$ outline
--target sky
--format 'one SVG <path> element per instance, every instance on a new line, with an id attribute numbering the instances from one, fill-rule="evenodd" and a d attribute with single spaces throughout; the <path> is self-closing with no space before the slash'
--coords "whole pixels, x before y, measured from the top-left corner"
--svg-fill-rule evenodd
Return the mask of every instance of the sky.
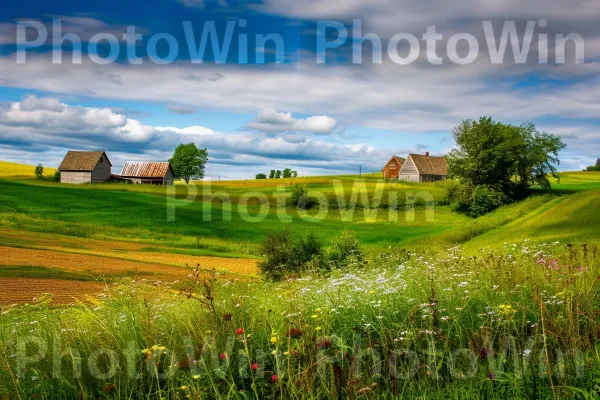
<path id="1" fill-rule="evenodd" d="M 391 0 L 179 0 L 82 2 L 73 0 L 13 2 L 4 7 L 0 20 L 0 160 L 57 167 L 67 150 L 106 150 L 116 174 L 126 161 L 166 161 L 179 143 L 193 142 L 209 151 L 206 178 L 238 179 L 289 167 L 304 175 L 317 175 L 379 171 L 392 156 L 413 153 L 447 154 L 453 147 L 452 129 L 465 120 L 487 116 L 511 124 L 534 122 L 539 130 L 561 136 L 568 147 L 560 154 L 561 170 L 580 170 L 600 157 L 600 93 L 599 89 L 600 55 L 600 4 L 595 0 L 532 0 L 528 1 L 462 0 L 453 1 Z"/>

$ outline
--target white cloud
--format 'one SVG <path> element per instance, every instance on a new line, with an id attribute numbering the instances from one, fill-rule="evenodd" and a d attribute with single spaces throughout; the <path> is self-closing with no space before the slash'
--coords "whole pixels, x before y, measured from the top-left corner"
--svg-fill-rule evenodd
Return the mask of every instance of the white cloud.
<path id="1" fill-rule="evenodd" d="M 42 163 L 47 166 L 56 166 L 67 149 L 103 149 L 107 151 L 117 170 L 125 160 L 167 160 L 178 143 L 194 142 L 199 146 L 209 148 L 209 170 L 224 177 L 252 176 L 256 173 L 277 165 L 282 166 L 300 168 L 317 173 L 326 171 L 347 172 L 360 165 L 365 169 L 379 170 L 381 160 L 388 158 L 389 149 L 381 149 L 365 144 L 337 144 L 294 135 L 284 135 L 280 137 L 272 137 L 259 132 L 246 132 L 222 133 L 203 126 L 175 127 L 162 127 L 148 125 L 107 108 L 84 107 L 68 105 L 52 97 L 27 96 L 23 101 L 6 104 L 0 108 L 0 159 L 22 162 Z M 231 175 L 230 165 L 241 165 L 247 167 Z M 312 126 L 314 119 L 301 120 L 314 130 L 321 125 Z"/>
<path id="2" fill-rule="evenodd" d="M 295 118 L 291 113 L 279 112 L 273 108 L 264 108 L 259 110 L 254 120 L 245 126 L 250 129 L 267 133 L 290 133 L 299 132 L 319 134 L 332 134 L 337 125 L 336 120 L 325 115 L 308 117 L 304 119 Z"/>

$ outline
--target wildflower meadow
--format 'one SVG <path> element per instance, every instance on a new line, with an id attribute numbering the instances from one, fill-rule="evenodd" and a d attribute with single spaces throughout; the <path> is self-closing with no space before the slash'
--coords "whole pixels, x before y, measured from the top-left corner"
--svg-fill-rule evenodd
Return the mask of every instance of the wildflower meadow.
<path id="1" fill-rule="evenodd" d="M 257 398 L 505 398 L 598 398 L 600 391 L 600 254 L 596 247 L 557 243 L 535 244 L 527 241 L 494 250 L 484 249 L 469 257 L 459 246 L 440 253 L 385 252 L 374 257 L 367 266 L 357 264 L 324 275 L 316 273 L 275 283 L 264 281 L 248 282 L 198 277 L 191 267 L 189 279 L 170 283 L 126 278 L 108 285 L 95 304 L 82 302 L 67 308 L 52 308 L 44 300 L 3 310 L 0 319 L 0 396 L 7 398 L 183 398 Z"/>

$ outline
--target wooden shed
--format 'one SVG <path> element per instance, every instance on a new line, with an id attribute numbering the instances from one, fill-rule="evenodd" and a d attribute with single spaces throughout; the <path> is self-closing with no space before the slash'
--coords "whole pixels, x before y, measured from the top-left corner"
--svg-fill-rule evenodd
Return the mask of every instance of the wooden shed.
<path id="1" fill-rule="evenodd" d="M 382 170 L 384 179 L 397 179 L 399 175 L 399 172 L 405 161 L 405 159 L 394 155 L 386 164 Z"/>
<path id="2" fill-rule="evenodd" d="M 133 183 L 145 184 L 168 185 L 172 185 L 174 181 L 174 172 L 170 163 L 168 162 L 126 162 L 120 175 L 120 179 L 124 179 Z"/>
<path id="3" fill-rule="evenodd" d="M 409 154 L 399 173 L 399 180 L 415 182 L 432 182 L 446 179 L 448 172 L 448 164 L 445 156 L 430 156 L 428 152 L 424 155 L 414 154 Z"/>
<path id="4" fill-rule="evenodd" d="M 112 165 L 104 151 L 68 151 L 65 157 L 58 168 L 61 172 L 61 183 L 79 184 L 92 183 L 100 183 L 108 181 L 111 176 L 111 171 Z"/>

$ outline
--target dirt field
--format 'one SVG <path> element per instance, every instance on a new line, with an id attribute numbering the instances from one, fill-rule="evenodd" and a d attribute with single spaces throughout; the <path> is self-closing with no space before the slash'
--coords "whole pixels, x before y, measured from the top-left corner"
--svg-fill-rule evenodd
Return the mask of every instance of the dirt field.
<path id="1" fill-rule="evenodd" d="M 196 256 L 168 253 L 169 249 L 158 246 L 156 252 L 142 251 L 149 245 L 137 243 L 71 237 L 10 229 L 0 228 L 0 267 L 41 267 L 101 277 L 108 279 L 127 276 L 166 281 L 164 282 L 186 280 L 192 270 L 185 265 L 194 266 L 199 265 L 208 272 L 214 268 L 221 277 L 228 279 L 253 279 L 257 272 L 257 260 L 249 259 Z M 75 299 L 84 300 L 87 295 L 95 296 L 105 288 L 105 283 L 98 281 L 67 280 L 59 275 L 56 279 L 42 276 L 24 277 L 0 277 L 0 306 L 21 303 L 31 303 L 33 299 L 45 293 L 52 293 L 54 305 L 73 303 Z"/>
<path id="2" fill-rule="evenodd" d="M 153 274 L 172 276 L 177 279 L 188 274 L 185 265 L 194 266 L 198 264 L 204 269 L 215 269 L 220 272 L 238 275 L 256 276 L 258 260 L 254 259 L 212 257 L 208 256 L 194 256 L 169 253 L 166 247 L 162 252 L 160 246 L 156 247 L 158 251 L 154 252 L 142 251 L 148 244 L 79 238 L 0 228 L 0 250 L 4 256 L 0 261 L 0 265 L 21 265 L 51 267 L 98 274 Z"/>
<path id="3" fill-rule="evenodd" d="M 10 278 L 0 278 L 0 306 L 5 306 L 13 304 L 31 303 L 36 298 L 45 293 L 52 293 L 52 304 L 56 305 L 73 303 L 76 299 L 84 301 L 87 296 L 96 296 L 105 288 L 105 284 L 100 282 L 88 282 L 53 279 L 32 279 Z"/>

